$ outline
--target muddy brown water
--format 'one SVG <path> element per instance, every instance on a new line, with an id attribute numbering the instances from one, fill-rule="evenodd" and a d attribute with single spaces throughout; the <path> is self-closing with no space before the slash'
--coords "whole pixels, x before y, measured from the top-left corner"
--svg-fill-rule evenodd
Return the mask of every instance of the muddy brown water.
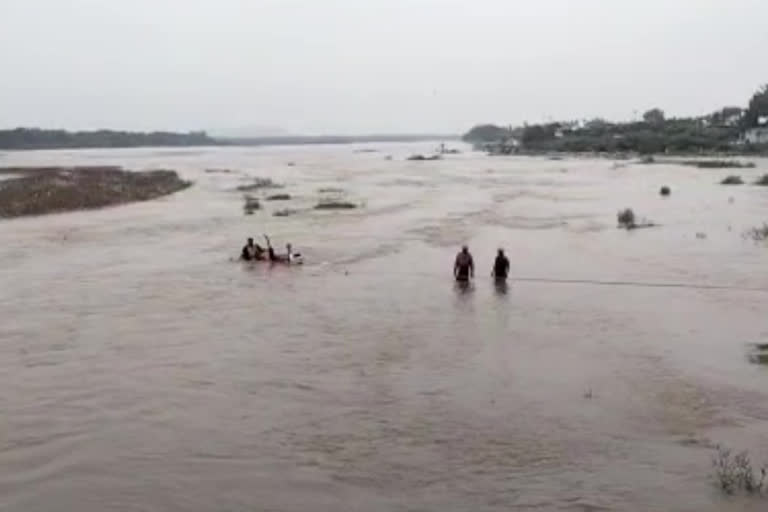
<path id="1" fill-rule="evenodd" d="M 768 219 L 768 187 L 719 187 L 718 180 L 732 172 L 665 165 L 646 166 L 582 159 L 493 158 L 467 153 L 435 162 L 404 162 L 409 153 L 429 153 L 431 145 L 375 145 L 380 153 L 355 153 L 364 146 L 27 152 L 5 154 L 3 165 L 121 165 L 132 169 L 173 168 L 196 183 L 192 188 L 161 200 L 100 210 L 0 222 L 0 510 L 7 511 L 479 510 L 666 511 L 765 510 L 765 500 L 721 496 L 712 484 L 710 459 L 716 443 L 749 450 L 756 461 L 768 461 L 768 368 L 751 362 L 754 345 L 768 342 L 768 293 L 738 288 L 768 288 L 768 247 L 743 239 L 742 232 Z M 302 269 L 232 263 L 246 236 L 267 232 L 279 245 L 291 240 L 308 262 Z M 257 176 L 280 180 L 294 198 L 244 217 L 241 194 L 231 190 Z M 515 281 L 513 277 L 724 285 L 733 289 L 663 288 Z M 457 289 L 450 278 L 452 259 L 461 243 L 469 243 L 478 265 L 476 281 L 470 289 Z M 500 244 L 509 251 L 513 278 L 505 289 L 494 287 L 488 275 L 495 250 Z M 629 233 L 615 229 L 616 212 L 625 206 L 663 226 Z M 364 206 L 352 212 L 312 211 L 323 187 Z M 760 160 L 756 169 L 738 171 L 748 180 L 768 171 L 768 163 Z M 300 209 L 290 217 L 272 217 L 272 209 Z M 671 186 L 671 198 L 658 197 L 661 185 Z M 206 168 L 233 169 L 233 173 L 205 173 Z"/>

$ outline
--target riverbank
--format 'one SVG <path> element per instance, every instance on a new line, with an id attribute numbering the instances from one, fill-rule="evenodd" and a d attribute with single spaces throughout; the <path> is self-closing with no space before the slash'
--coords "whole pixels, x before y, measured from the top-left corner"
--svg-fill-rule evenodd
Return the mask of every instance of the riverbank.
<path id="1" fill-rule="evenodd" d="M 154 199 L 182 190 L 190 186 L 191 182 L 182 180 L 174 170 L 159 170 L 140 172 L 130 172 L 119 167 L 101 166 L 97 167 L 12 167 L 0 168 L 0 218 L 6 218 L 99 208 L 121 204 Z"/>

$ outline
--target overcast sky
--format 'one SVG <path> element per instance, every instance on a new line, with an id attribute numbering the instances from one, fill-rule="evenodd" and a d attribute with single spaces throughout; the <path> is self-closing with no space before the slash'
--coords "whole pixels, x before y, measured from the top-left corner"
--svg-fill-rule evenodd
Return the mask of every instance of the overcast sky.
<path id="1" fill-rule="evenodd" d="M 600 116 L 612 119 L 629 119 L 635 112 L 656 106 L 677 115 L 707 112 L 726 104 L 744 104 L 759 85 L 768 82 L 768 0 L 0 0 L 0 125 L 72 128 L 155 129 L 229 131 L 245 127 L 277 128 L 294 133 L 372 133 L 463 132 L 476 122 L 515 123 Z"/>

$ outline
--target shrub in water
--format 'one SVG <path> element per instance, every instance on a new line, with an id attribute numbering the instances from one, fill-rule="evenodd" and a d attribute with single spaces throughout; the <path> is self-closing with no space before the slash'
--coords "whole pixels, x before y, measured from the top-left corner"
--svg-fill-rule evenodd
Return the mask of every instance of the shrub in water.
<path id="1" fill-rule="evenodd" d="M 730 449 L 718 446 L 717 451 L 712 460 L 716 480 L 721 490 L 727 494 L 733 494 L 738 491 L 753 494 L 761 493 L 766 475 L 766 467 L 760 468 L 760 475 L 758 476 L 751 462 L 748 452 L 746 451 L 733 455 Z"/>
<path id="2" fill-rule="evenodd" d="M 632 209 L 628 208 L 620 211 L 617 216 L 618 223 L 620 227 L 630 228 L 635 226 L 635 215 Z"/>
<path id="3" fill-rule="evenodd" d="M 255 210 L 259 210 L 261 207 L 259 199 L 249 195 L 245 195 L 244 198 L 244 204 L 243 208 L 246 215 L 250 215 L 254 213 Z"/>

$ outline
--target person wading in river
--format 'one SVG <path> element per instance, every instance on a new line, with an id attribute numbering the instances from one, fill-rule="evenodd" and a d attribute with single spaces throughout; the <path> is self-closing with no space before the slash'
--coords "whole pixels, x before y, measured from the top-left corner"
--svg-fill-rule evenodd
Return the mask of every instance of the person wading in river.
<path id="1" fill-rule="evenodd" d="M 504 250 L 500 248 L 498 252 L 496 257 L 491 275 L 498 281 L 506 281 L 509 272 L 510 264 L 508 258 L 504 255 Z"/>
<path id="2" fill-rule="evenodd" d="M 473 258 L 466 244 L 458 254 L 457 254 L 454 266 L 454 276 L 457 281 L 463 282 L 467 282 L 474 277 L 474 265 Z"/>
<path id="3" fill-rule="evenodd" d="M 292 249 L 291 244 L 286 244 L 287 251 L 285 255 L 275 253 L 268 235 L 263 235 L 267 243 L 267 250 L 268 256 L 270 261 L 276 263 L 291 263 Z"/>
<path id="4" fill-rule="evenodd" d="M 254 239 L 248 237 L 246 245 L 242 249 L 240 258 L 245 261 L 260 260 L 264 259 L 263 253 L 264 249 L 257 244 L 254 244 Z"/>

